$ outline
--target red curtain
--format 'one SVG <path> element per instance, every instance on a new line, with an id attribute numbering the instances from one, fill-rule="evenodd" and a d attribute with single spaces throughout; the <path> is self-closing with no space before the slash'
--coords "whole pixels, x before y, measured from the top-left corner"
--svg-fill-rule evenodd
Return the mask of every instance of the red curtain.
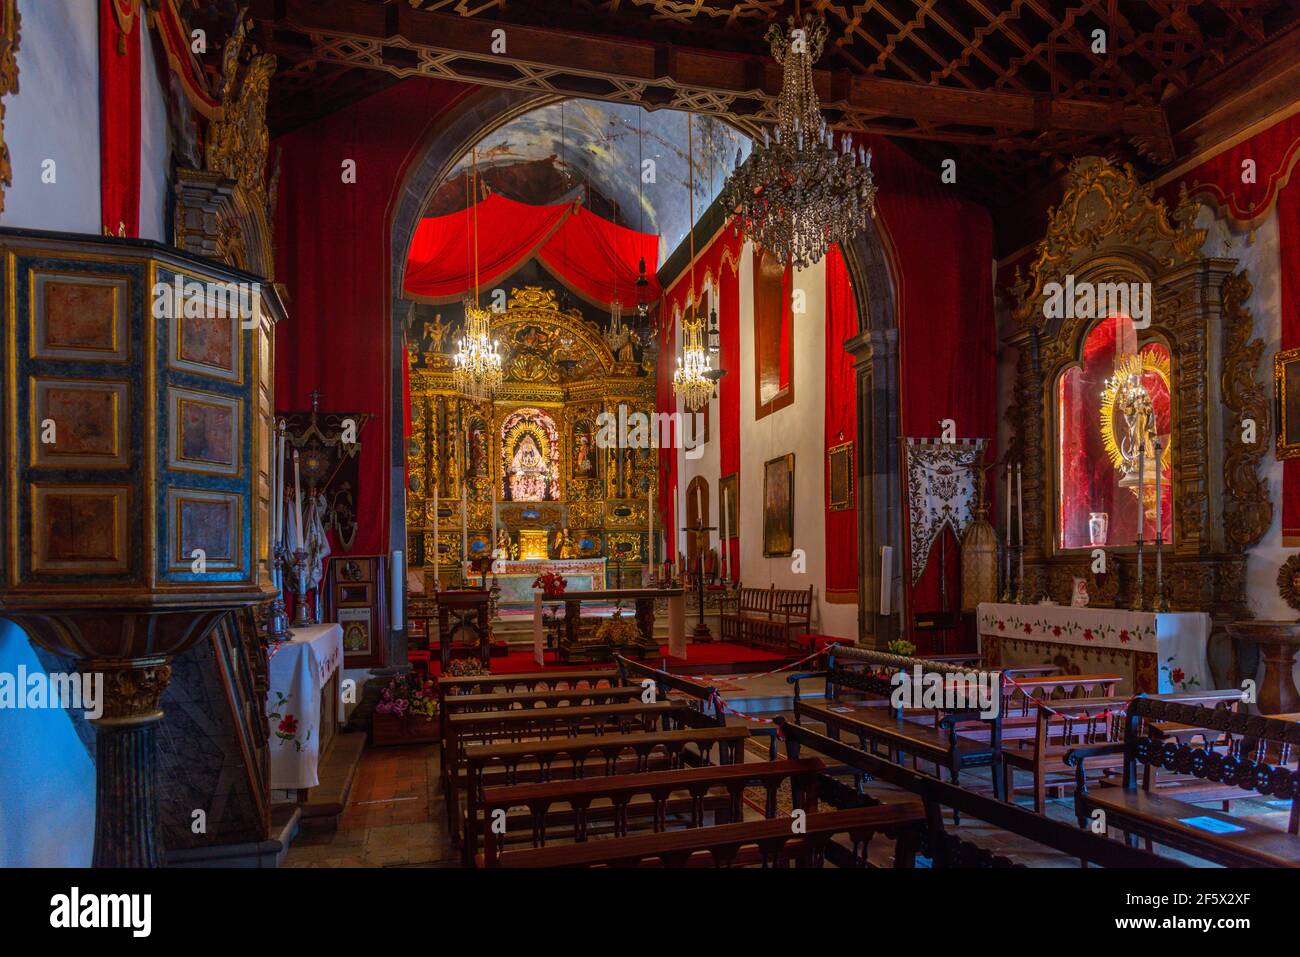
<path id="1" fill-rule="evenodd" d="M 1186 187 L 1191 197 L 1211 200 L 1237 229 L 1255 229 L 1273 210 L 1277 210 L 1280 252 L 1281 328 L 1280 349 L 1300 348 L 1300 191 L 1289 183 L 1300 160 L 1300 114 L 1296 114 L 1207 160 L 1183 176 L 1163 185 L 1159 192 L 1168 204 L 1176 203 L 1180 189 Z M 1282 546 L 1300 547 L 1300 458 L 1283 461 L 1282 514 Z M 1253 182 L 1243 182 L 1246 160 L 1253 161 Z"/>
<path id="2" fill-rule="evenodd" d="M 854 442 L 854 461 L 857 456 L 857 433 L 856 384 L 852 358 L 842 344 L 858 333 L 858 318 L 854 294 L 847 269 L 838 246 L 832 245 L 826 259 L 826 348 L 825 449 L 848 442 Z M 858 577 L 857 508 L 831 511 L 830 506 L 830 471 L 828 458 L 825 468 L 825 547 L 828 558 L 825 589 L 828 600 L 856 603 Z M 853 482 L 857 481 L 856 464 L 853 469 Z"/>
<path id="3" fill-rule="evenodd" d="M 99 55 L 101 210 L 102 228 L 108 235 L 138 237 L 141 170 L 141 40 L 142 24 L 135 0 L 99 0 Z"/>
<path id="4" fill-rule="evenodd" d="M 164 56 L 171 70 L 177 77 L 191 107 L 207 119 L 220 118 L 222 111 L 219 101 L 209 92 L 202 67 L 191 50 L 191 39 L 179 15 L 178 0 L 161 0 L 156 11 L 151 14 L 151 23 L 155 31 Z"/>
<path id="5" fill-rule="evenodd" d="M 281 153 L 282 182 L 294 185 L 280 190 L 276 218 L 277 274 L 289 289 L 290 319 L 276 328 L 276 408 L 284 410 L 307 409 L 311 390 L 320 389 L 325 409 L 369 412 L 375 416 L 362 433 L 359 456 L 358 531 L 352 554 L 380 554 L 401 544 L 388 542 L 389 491 L 400 491 L 401 472 L 392 475 L 391 418 L 403 412 L 390 406 L 391 377 L 403 374 L 393 367 L 389 305 L 392 254 L 389 233 L 409 163 L 417 159 L 440 119 L 474 88 L 439 80 L 411 78 L 276 139 L 271 151 Z M 355 183 L 341 183 L 341 163 L 355 159 L 358 176 Z"/>
<path id="6" fill-rule="evenodd" d="M 413 298 L 433 302 L 454 301 L 473 288 L 476 256 L 479 287 L 488 288 L 503 279 L 535 255 L 556 278 L 593 303 L 608 305 L 616 295 L 627 306 L 636 302 L 639 260 L 645 256 L 650 301 L 657 299 L 658 237 L 615 225 L 574 204 L 535 206 L 519 203 L 495 192 L 472 208 L 421 221 L 408 254 L 404 291 Z M 476 252 L 473 237 L 476 228 L 478 237 Z"/>

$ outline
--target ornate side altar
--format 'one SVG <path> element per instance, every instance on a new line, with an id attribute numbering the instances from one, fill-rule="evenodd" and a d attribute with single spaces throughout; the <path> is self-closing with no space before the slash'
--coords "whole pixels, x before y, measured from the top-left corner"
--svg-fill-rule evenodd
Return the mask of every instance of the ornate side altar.
<path id="1" fill-rule="evenodd" d="M 1048 229 L 1025 278 L 1014 286 L 1012 345 L 1019 353 L 1013 403 L 1007 414 L 1014 431 L 1006 459 L 1023 466 L 1024 594 L 1031 601 L 1044 596 L 1067 605 L 1080 579 L 1095 606 L 1209 613 L 1216 628 L 1227 620 L 1246 617 L 1245 550 L 1262 538 L 1273 511 L 1260 468 L 1268 444 L 1270 405 L 1257 371 L 1263 347 L 1244 304 L 1252 292 L 1249 276 L 1234 261 L 1202 252 L 1206 234 L 1193 225 L 1199 206 L 1183 198 L 1172 212 L 1137 180 L 1131 167 L 1119 168 L 1096 156 L 1072 162 L 1062 203 L 1050 212 Z M 1239 423 L 1253 419 L 1259 439 L 1251 442 Z"/>
<path id="2" fill-rule="evenodd" d="M 412 329 L 409 349 L 412 433 L 408 454 L 408 531 L 411 567 L 437 568 L 441 583 L 453 579 L 460 562 L 485 556 L 497 548 L 510 565 L 524 558 L 585 563 L 575 576 L 592 576 L 591 588 L 604 588 L 604 558 L 622 555 L 625 574 L 637 581 L 650 550 L 648 505 L 657 481 L 657 458 L 647 436 L 646 448 L 612 445 L 599 439 L 605 414 L 615 419 L 654 412 L 653 355 L 628 341 L 615 353 L 604 332 L 577 309 L 562 310 L 554 291 L 532 286 L 513 290 L 504 311 L 492 314 L 491 331 L 503 354 L 504 380 L 493 401 L 472 402 L 454 388 L 451 349 L 464 310 L 458 305 L 439 306 L 433 321 Z M 534 577 L 544 569 L 533 565 L 529 570 L 509 573 Z M 503 586 L 520 600 L 516 585 Z"/>
<path id="3" fill-rule="evenodd" d="M 1068 674 L 1113 673 L 1125 676 L 1116 691 L 1128 694 L 1207 690 L 1213 686 L 1205 652 L 1211 628 L 1208 613 L 1157 613 L 1069 606 L 980 603 L 977 614 L 979 646 L 984 665 L 993 669 L 1055 663 Z"/>

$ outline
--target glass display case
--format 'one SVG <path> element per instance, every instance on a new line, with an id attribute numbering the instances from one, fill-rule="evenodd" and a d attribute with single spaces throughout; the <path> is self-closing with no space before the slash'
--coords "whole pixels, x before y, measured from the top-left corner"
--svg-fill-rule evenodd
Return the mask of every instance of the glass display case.
<path id="1" fill-rule="evenodd" d="M 1142 339 L 1129 316 L 1112 315 L 1094 325 L 1084 338 L 1079 361 L 1060 373 L 1056 392 L 1057 418 L 1058 549 L 1081 549 L 1130 546 L 1136 544 L 1140 521 L 1144 540 L 1151 542 L 1157 537 L 1157 520 L 1163 542 L 1172 543 L 1171 449 L 1170 444 L 1172 415 L 1170 350 L 1164 341 L 1155 336 Z"/>

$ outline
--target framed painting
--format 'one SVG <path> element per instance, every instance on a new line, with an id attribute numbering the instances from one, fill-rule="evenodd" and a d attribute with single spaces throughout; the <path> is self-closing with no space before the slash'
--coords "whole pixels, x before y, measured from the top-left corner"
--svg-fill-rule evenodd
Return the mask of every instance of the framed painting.
<path id="1" fill-rule="evenodd" d="M 1300 458 L 1300 347 L 1278 352 L 1275 357 L 1274 377 L 1275 381 L 1275 399 L 1277 410 L 1277 459 Z"/>
<path id="2" fill-rule="evenodd" d="M 791 555 L 793 550 L 794 472 L 794 453 L 787 454 L 765 462 L 764 471 L 763 531 L 763 552 L 765 557 L 786 557 Z"/>
<path id="3" fill-rule="evenodd" d="M 738 538 L 739 503 L 739 496 L 738 473 L 733 473 L 721 478 L 719 482 L 719 494 L 726 511 L 725 521 L 728 540 Z"/>
<path id="4" fill-rule="evenodd" d="M 831 447 L 828 452 L 829 496 L 829 509 L 835 511 L 854 508 L 853 442 L 847 442 Z"/>

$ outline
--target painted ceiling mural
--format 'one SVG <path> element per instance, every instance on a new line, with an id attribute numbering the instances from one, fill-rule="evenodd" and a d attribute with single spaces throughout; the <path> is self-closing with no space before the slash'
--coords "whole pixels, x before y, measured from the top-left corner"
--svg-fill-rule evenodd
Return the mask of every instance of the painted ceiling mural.
<path id="1" fill-rule="evenodd" d="M 537 109 L 512 120 L 484 138 L 477 146 L 478 174 L 487 187 L 518 201 L 537 205 L 558 203 L 581 196 L 591 211 L 618 224 L 660 235 L 661 262 L 687 235 L 689 225 L 687 113 L 667 110 L 648 112 L 636 106 L 587 100 L 571 100 Z M 749 138 L 713 117 L 696 116 L 693 120 L 696 218 L 719 193 L 739 150 L 742 158 L 750 152 Z M 472 157 L 465 156 L 431 200 L 428 215 L 442 215 L 465 207 Z M 653 181 L 642 184 L 639 208 L 638 173 L 641 159 L 654 160 Z"/>

